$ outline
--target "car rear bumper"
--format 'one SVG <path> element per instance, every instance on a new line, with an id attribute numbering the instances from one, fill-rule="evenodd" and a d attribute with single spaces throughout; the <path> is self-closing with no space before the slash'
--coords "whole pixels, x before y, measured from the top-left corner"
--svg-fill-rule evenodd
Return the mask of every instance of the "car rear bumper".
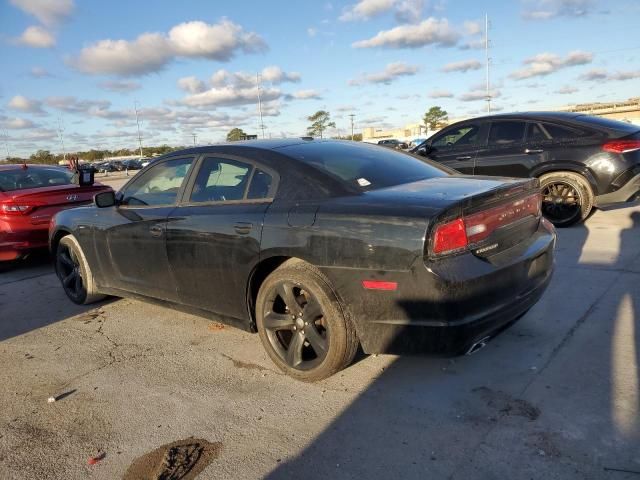
<path id="1" fill-rule="evenodd" d="M 19 258 L 32 249 L 46 248 L 48 245 L 48 225 L 34 227 L 24 230 L 9 230 L 9 228 L 4 229 L 2 220 L 0 220 L 0 261 L 10 261 Z"/>
<path id="2" fill-rule="evenodd" d="M 464 353 L 475 343 L 487 337 L 492 337 L 513 323 L 538 301 L 546 289 L 552 276 L 554 262 L 555 232 L 552 227 L 546 228 L 541 221 L 537 230 L 528 240 L 486 259 L 468 253 L 434 262 L 425 262 L 421 256 L 407 272 L 393 272 L 353 270 L 337 272 L 329 270 L 324 271 L 337 289 L 354 323 L 363 349 L 367 353 L 426 353 L 440 355 L 453 355 Z M 397 289 L 390 291 L 365 290 L 361 281 L 367 278 L 397 283 Z"/>
<path id="3" fill-rule="evenodd" d="M 619 189 L 613 192 L 601 195 L 595 197 L 594 201 L 594 205 L 598 207 L 605 207 L 608 205 L 629 202 L 634 202 L 640 199 L 640 167 L 637 167 L 638 173 L 631 178 Z"/>

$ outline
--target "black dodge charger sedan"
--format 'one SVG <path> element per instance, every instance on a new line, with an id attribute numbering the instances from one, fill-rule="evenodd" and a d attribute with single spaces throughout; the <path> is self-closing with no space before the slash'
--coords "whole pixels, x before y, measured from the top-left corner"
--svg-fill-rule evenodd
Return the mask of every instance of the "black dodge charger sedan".
<path id="1" fill-rule="evenodd" d="M 466 120 L 448 126 L 415 148 L 413 152 L 467 174 L 539 178 L 542 186 L 544 215 L 557 226 L 564 227 L 586 219 L 593 207 L 604 207 L 640 199 L 640 126 L 577 113 L 553 112 L 504 114 Z"/>
<path id="2" fill-rule="evenodd" d="M 424 352 L 454 354 L 473 352 L 524 314 L 541 296 L 552 276 L 555 239 L 554 227 L 541 217 L 539 180 L 465 176 L 399 151 L 351 142 L 307 140 L 269 140 L 209 146 L 173 152 L 153 162 L 116 193 L 95 195 L 95 205 L 58 213 L 50 225 L 50 246 L 55 255 L 56 272 L 70 300 L 87 304 L 108 295 L 137 297 L 216 319 L 258 334 L 267 352 L 279 369 L 306 382 L 324 378 L 351 364 L 359 344 L 365 352 Z"/>

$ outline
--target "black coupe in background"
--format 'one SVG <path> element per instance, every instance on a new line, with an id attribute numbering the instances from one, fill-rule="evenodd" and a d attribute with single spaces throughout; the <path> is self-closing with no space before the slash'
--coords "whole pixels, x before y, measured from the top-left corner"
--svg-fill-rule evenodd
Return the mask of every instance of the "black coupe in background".
<path id="1" fill-rule="evenodd" d="M 50 228 L 50 246 L 55 255 L 56 271 L 69 298 L 76 303 L 92 303 L 106 294 L 150 299 L 190 312 L 219 319 L 258 334 L 274 364 L 297 379 L 311 381 L 327 377 L 350 364 L 360 344 L 365 352 L 426 352 L 452 354 L 472 352 L 524 314 L 539 299 L 551 279 L 556 234 L 552 225 L 541 217 L 539 181 L 465 176 L 402 152 L 359 143 L 315 140 L 275 140 L 242 142 L 172 152 L 146 167 L 118 192 L 96 195 L 95 206 L 63 211 L 54 218 Z"/>
<path id="2" fill-rule="evenodd" d="M 453 124 L 440 131 L 411 151 L 467 174 L 539 178 L 542 186 L 544 215 L 557 226 L 563 227 L 585 220 L 593 208 L 640 200 L 640 126 L 576 113 L 544 112 L 538 113 L 504 114 L 471 119 Z"/>

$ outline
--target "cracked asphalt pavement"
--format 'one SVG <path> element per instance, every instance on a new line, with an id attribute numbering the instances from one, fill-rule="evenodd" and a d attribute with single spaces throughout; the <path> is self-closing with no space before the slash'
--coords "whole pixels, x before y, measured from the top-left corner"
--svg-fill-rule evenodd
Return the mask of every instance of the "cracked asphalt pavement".
<path id="1" fill-rule="evenodd" d="M 521 321 L 472 356 L 449 359 L 385 356 L 364 357 L 342 373 L 318 384 L 301 384 L 278 372 L 262 350 L 258 337 L 202 318 L 129 299 L 111 299 L 89 307 L 76 307 L 66 299 L 46 257 L 37 257 L 0 274 L 0 467 L 2 479 L 120 479 L 136 463 L 126 478 L 158 478 L 158 468 L 187 472 L 208 479 L 302 478 L 503 479 L 640 479 L 640 207 L 595 213 L 585 225 L 559 231 L 556 274 L 546 295 Z M 183 445 L 188 438 L 188 450 L 168 449 L 160 468 L 144 459 L 162 458 L 161 445 Z M 204 457 L 207 463 L 197 464 L 206 445 L 214 445 Z M 189 458 L 189 465 L 175 465 L 175 458 Z"/>

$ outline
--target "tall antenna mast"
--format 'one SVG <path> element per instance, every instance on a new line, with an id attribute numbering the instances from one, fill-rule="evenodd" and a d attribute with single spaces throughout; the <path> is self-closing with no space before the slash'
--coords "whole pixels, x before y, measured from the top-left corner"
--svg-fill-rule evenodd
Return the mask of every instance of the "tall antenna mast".
<path id="1" fill-rule="evenodd" d="M 63 132 L 63 128 L 61 118 L 62 117 L 58 116 L 58 132 L 63 152 L 63 159 L 66 163 L 66 152 L 65 148 Z"/>
<path id="2" fill-rule="evenodd" d="M 485 46 L 486 68 L 486 92 L 487 112 L 491 112 L 491 102 L 490 79 L 490 68 L 489 45 L 489 37 L 488 33 L 489 25 L 488 14 L 485 14 Z"/>
<path id="3" fill-rule="evenodd" d="M 10 157 L 9 144 L 9 139 L 8 134 L 6 128 L 4 128 L 3 131 L 4 133 L 6 150 L 7 154 L 6 158 L 8 161 Z"/>
<path id="4" fill-rule="evenodd" d="M 260 75 L 258 72 L 256 75 L 256 80 L 258 99 L 258 107 L 259 111 L 260 123 L 259 128 L 261 128 L 262 132 L 262 137 L 264 140 L 265 136 L 264 131 L 264 127 L 261 103 L 261 92 Z"/>
<path id="5" fill-rule="evenodd" d="M 141 139 L 140 126 L 137 107 L 137 101 L 134 101 L 134 108 L 136 117 L 137 129 L 139 145 L 139 150 L 140 158 L 143 158 L 142 146 Z"/>
<path id="6" fill-rule="evenodd" d="M 192 133 L 193 139 L 193 144 L 195 148 L 197 140 L 197 135 L 194 131 L 194 133 Z"/>
<path id="7" fill-rule="evenodd" d="M 354 120 L 355 114 L 349 114 L 349 115 L 351 122 L 351 139 L 353 142 L 354 138 Z"/>

